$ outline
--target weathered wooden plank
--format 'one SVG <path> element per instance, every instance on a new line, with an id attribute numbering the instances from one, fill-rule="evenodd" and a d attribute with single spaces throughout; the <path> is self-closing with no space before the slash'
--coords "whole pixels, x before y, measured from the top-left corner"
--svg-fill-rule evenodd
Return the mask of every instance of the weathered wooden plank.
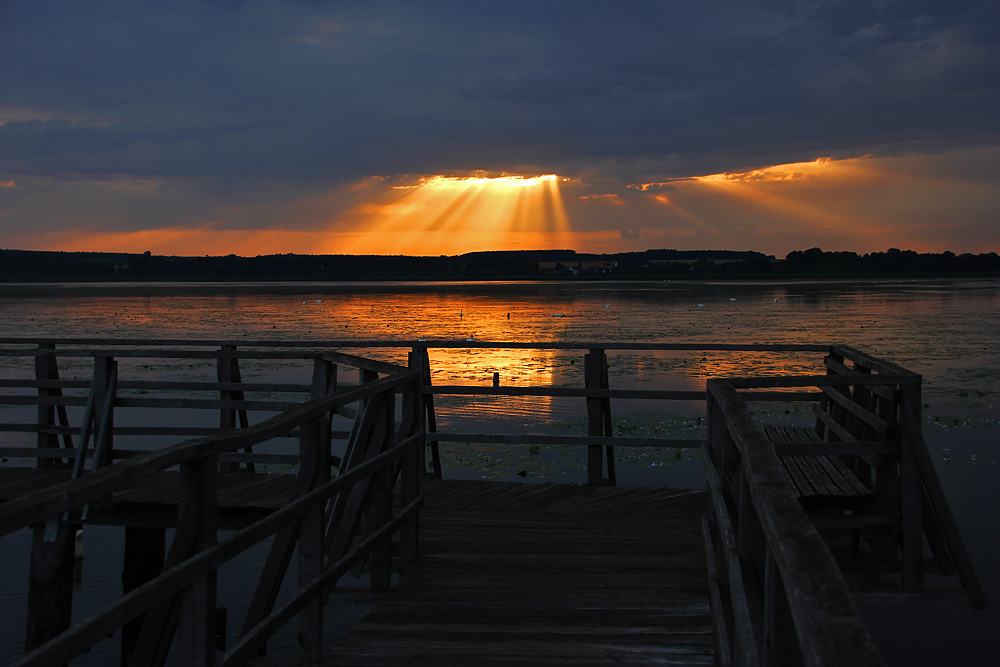
<path id="1" fill-rule="evenodd" d="M 887 386 L 891 379 L 893 384 L 897 384 L 899 379 L 898 374 L 893 374 L 892 378 L 888 378 L 884 375 L 869 376 L 873 378 L 878 378 L 878 382 L 871 380 L 863 382 L 858 382 L 856 386 L 866 386 L 873 393 L 887 400 L 892 400 L 895 390 L 892 386 Z M 850 368 L 840 361 L 826 357 L 824 361 L 825 366 L 834 374 L 853 377 L 858 375 L 858 371 Z M 906 382 L 912 383 L 914 380 L 911 373 L 907 373 Z"/>
<path id="2" fill-rule="evenodd" d="M 602 514 L 600 500 L 627 506 L 624 496 L 635 495 L 641 504 L 658 495 L 642 488 L 628 489 L 569 484 L 481 483 L 455 481 L 430 484 L 421 518 L 421 557 L 402 576 L 392 595 L 379 601 L 358 630 L 349 634 L 331 653 L 337 664 L 437 664 L 534 664 L 535 660 L 549 664 L 629 664 L 633 661 L 654 661 L 659 664 L 711 664 L 712 653 L 706 575 L 698 529 L 705 493 L 660 493 L 664 513 L 675 512 L 683 521 L 660 524 L 643 515 L 624 520 Z M 483 503 L 490 494 L 499 499 L 492 509 L 466 509 Z M 460 488 L 451 494 L 439 487 L 453 484 Z"/>
<path id="3" fill-rule="evenodd" d="M 844 395 L 842 392 L 834 390 L 829 387 L 821 387 L 822 391 L 829 399 L 842 407 L 854 416 L 875 430 L 876 439 L 879 439 L 885 432 L 888 426 L 887 422 L 857 403 L 849 397 Z"/>

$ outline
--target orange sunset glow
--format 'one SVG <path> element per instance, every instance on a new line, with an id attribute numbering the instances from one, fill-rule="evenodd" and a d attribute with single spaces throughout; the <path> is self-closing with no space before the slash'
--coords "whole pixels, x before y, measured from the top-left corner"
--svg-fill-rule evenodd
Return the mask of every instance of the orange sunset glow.
<path id="1" fill-rule="evenodd" d="M 44 250 L 97 251 L 175 255 L 360 254 L 437 256 L 479 251 L 560 248 L 599 253 L 661 247 L 758 249 L 780 255 L 817 245 L 875 251 L 895 246 L 904 238 L 909 248 L 926 253 L 949 249 L 950 237 L 940 235 L 952 217 L 947 201 L 960 194 L 968 211 L 995 206 L 999 197 L 988 180 L 959 182 L 934 173 L 935 162 L 946 158 L 827 158 L 735 171 L 632 184 L 592 183 L 583 177 L 499 174 L 436 175 L 368 178 L 280 205 L 216 207 L 210 221 L 118 231 L 92 221 L 54 233 L 29 229 L 8 234 L 5 246 Z M 94 183 L 92 188 L 121 191 L 120 184 Z M 981 251 L 997 250 L 987 243 L 977 247 Z"/>
<path id="2" fill-rule="evenodd" d="M 347 225 L 357 230 L 337 244 L 336 252 L 351 254 L 396 254 L 419 255 L 458 254 L 474 249 L 531 249 L 572 243 L 570 224 L 559 188 L 560 179 L 557 175 L 525 176 L 504 175 L 493 177 L 479 174 L 465 177 L 439 176 L 424 177 L 414 184 L 393 186 L 379 201 L 364 203 L 347 212 Z"/>

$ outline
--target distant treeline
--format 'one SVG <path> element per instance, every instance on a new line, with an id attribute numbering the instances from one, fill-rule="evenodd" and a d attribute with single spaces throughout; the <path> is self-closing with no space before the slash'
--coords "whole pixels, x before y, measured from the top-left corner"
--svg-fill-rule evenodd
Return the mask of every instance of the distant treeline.
<path id="1" fill-rule="evenodd" d="M 453 256 L 311 255 L 286 254 L 244 257 L 234 255 L 189 257 L 142 254 L 0 250 L 0 281 L 266 281 L 421 280 L 643 278 L 711 278 L 923 275 L 1000 274 L 1000 257 L 995 253 L 978 254 L 924 253 L 894 249 L 861 255 L 851 252 L 825 252 L 817 248 L 789 253 L 783 260 L 754 251 L 701 250 L 685 251 L 668 249 L 608 254 L 589 254 L 566 250 L 476 252 Z"/>

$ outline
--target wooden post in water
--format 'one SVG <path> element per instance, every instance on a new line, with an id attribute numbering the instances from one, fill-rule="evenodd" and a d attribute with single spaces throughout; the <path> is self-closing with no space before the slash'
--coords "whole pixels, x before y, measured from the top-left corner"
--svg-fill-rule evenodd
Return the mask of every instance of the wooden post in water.
<path id="1" fill-rule="evenodd" d="M 79 526 L 52 522 L 44 525 L 32 526 L 32 545 L 28 587 L 28 613 L 25 642 L 26 651 L 31 651 L 70 627 L 73 596 L 74 558 L 75 536 Z"/>
<path id="2" fill-rule="evenodd" d="M 157 576 L 161 573 L 165 555 L 166 536 L 164 528 L 154 527 L 126 526 L 125 533 L 122 579 L 123 594 L 126 594 Z M 122 628 L 121 639 L 121 666 L 126 667 L 130 663 L 146 614 L 144 613 L 125 624 Z"/>

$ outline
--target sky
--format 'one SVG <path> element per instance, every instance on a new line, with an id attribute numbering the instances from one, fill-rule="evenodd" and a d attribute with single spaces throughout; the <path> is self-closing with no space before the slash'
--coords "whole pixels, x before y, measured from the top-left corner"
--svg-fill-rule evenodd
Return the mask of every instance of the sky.
<path id="1" fill-rule="evenodd" d="M 94 1 L 0 0 L 0 248 L 197 255 L 298 253 L 448 255 L 481 250 L 568 248 L 584 252 L 620 252 L 656 248 L 756 250 L 781 257 L 793 250 L 999 252 L 1000 239 L 1000 4 L 994 0 L 810 1 L 448 1 Z"/>

